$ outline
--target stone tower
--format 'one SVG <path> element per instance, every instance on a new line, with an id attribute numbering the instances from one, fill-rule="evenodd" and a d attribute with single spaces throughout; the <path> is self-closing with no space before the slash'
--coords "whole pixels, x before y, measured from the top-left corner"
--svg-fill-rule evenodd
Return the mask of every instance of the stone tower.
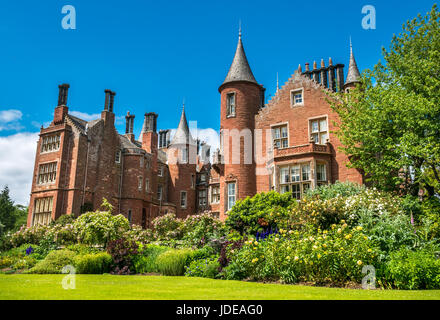
<path id="1" fill-rule="evenodd" d="M 240 32 L 235 55 L 226 78 L 219 88 L 221 96 L 221 116 L 220 131 L 222 164 L 220 171 L 220 188 L 221 192 L 220 203 L 220 217 L 224 219 L 224 215 L 235 201 L 256 194 L 255 162 L 253 153 L 255 121 L 255 116 L 264 103 L 264 88 L 257 83 L 247 60 L 242 41 Z"/>
<path id="2" fill-rule="evenodd" d="M 197 145 L 190 132 L 187 121 L 184 108 L 183 106 L 180 122 L 172 140 L 167 150 L 167 157 L 170 176 L 169 195 L 169 202 L 176 204 L 176 214 L 178 218 L 183 218 L 196 212 L 195 204 L 196 194 L 196 161 Z"/>

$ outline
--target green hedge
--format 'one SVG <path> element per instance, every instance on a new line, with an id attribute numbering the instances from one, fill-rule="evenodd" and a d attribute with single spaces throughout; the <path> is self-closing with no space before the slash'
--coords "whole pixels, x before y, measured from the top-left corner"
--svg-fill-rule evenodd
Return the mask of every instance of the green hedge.
<path id="1" fill-rule="evenodd" d="M 103 252 L 99 252 L 101 253 L 96 253 L 80 255 L 74 257 L 74 265 L 76 268 L 76 273 L 81 274 L 96 274 L 109 273 L 112 262 L 112 258 L 109 253 Z"/>

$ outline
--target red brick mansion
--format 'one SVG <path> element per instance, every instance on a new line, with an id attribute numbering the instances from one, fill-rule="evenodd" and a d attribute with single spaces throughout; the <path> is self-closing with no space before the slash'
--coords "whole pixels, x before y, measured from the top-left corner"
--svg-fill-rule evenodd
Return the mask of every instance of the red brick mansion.
<path id="1" fill-rule="evenodd" d="M 235 55 L 226 78 L 219 88 L 221 102 L 220 147 L 210 157 L 210 146 L 193 138 L 183 109 L 178 127 L 171 139 L 170 130 L 157 130 L 157 114 L 153 112 L 145 113 L 141 134 L 137 140 L 133 133 L 135 115 L 127 113 L 125 134 L 118 133 L 115 127 L 114 100 L 115 92 L 106 89 L 104 107 L 98 120 L 86 121 L 69 114 L 67 103 L 69 84 L 59 85 L 59 97 L 53 120 L 47 128 L 41 128 L 36 154 L 27 226 L 47 223 L 63 214 L 79 215 L 84 212 L 98 209 L 104 197 L 112 203 L 115 214 L 121 213 L 133 224 L 149 227 L 155 217 L 172 211 L 180 218 L 206 210 L 223 219 L 236 201 L 263 191 L 290 192 L 299 200 L 307 189 L 337 181 L 363 182 L 362 173 L 346 167 L 347 156 L 337 150 L 340 143 L 333 133 L 333 121 L 339 120 L 326 101 L 325 90 L 347 90 L 356 85 L 360 76 L 352 51 L 347 77 L 344 82 L 344 65 L 321 61 L 319 69 L 315 61 L 311 68 L 307 62 L 303 72 L 301 66 L 265 105 L 265 88 L 256 81 L 247 60 L 240 35 Z"/>

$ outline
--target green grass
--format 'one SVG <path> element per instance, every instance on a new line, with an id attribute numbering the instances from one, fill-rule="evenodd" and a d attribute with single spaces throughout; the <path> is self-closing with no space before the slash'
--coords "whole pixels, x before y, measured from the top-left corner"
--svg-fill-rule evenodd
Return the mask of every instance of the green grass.
<path id="1" fill-rule="evenodd" d="M 125 276 L 103 275 L 76 275 L 76 290 L 66 290 L 62 288 L 61 281 L 64 275 L 40 275 L 0 274 L 0 299 L 135 299 L 180 299 L 184 300 L 191 299 L 234 299 L 238 300 L 275 299 L 303 300 L 308 299 L 440 299 L 440 290 L 413 291 L 393 290 L 372 290 L 325 288 L 294 285 L 266 284 L 249 282 L 216 280 L 201 278 L 154 276 Z"/>

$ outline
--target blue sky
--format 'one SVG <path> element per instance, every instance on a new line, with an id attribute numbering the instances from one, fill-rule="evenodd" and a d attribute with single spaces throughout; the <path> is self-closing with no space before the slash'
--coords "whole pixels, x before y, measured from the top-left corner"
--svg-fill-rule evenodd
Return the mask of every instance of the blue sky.
<path id="1" fill-rule="evenodd" d="M 136 115 L 135 124 L 136 135 L 140 132 L 144 112 L 153 111 L 159 113 L 158 128 L 175 128 L 178 123 L 184 98 L 188 120 L 198 120 L 198 127 L 218 130 L 220 101 L 217 89 L 225 78 L 236 48 L 238 32 L 238 21 L 242 20 L 243 40 L 247 56 L 256 79 L 267 88 L 267 97 L 276 90 L 276 73 L 279 72 L 280 84 L 284 83 L 300 64 L 332 58 L 334 63 L 348 64 L 349 52 L 349 37 L 352 37 L 357 62 L 360 69 L 371 68 L 381 57 L 381 46 L 388 47 L 394 33 L 399 33 L 404 22 L 420 13 L 425 14 L 435 1 L 376 1 L 372 0 L 332 1 L 228 1 L 120 1 L 46 0 L 42 1 L 2 1 L 0 5 L 0 102 L 0 137 L 6 147 L 18 134 L 27 139 L 34 139 L 40 125 L 50 122 L 57 100 L 58 84 L 66 82 L 70 84 L 68 104 L 71 111 L 79 112 L 91 117 L 101 111 L 104 103 L 104 88 L 115 90 L 115 114 L 121 117 L 129 110 Z M 377 23 L 375 30 L 364 30 L 361 25 L 363 15 L 361 11 L 364 4 L 376 7 Z M 76 10 L 76 30 L 64 30 L 61 26 L 62 15 L 61 8 L 65 5 L 73 5 Z M 8 182 L 11 173 L 2 164 L 13 165 L 0 158 L 0 187 Z M 36 142 L 32 140 L 29 162 L 32 170 Z M 123 121 L 118 121 L 118 130 L 123 131 Z"/>

